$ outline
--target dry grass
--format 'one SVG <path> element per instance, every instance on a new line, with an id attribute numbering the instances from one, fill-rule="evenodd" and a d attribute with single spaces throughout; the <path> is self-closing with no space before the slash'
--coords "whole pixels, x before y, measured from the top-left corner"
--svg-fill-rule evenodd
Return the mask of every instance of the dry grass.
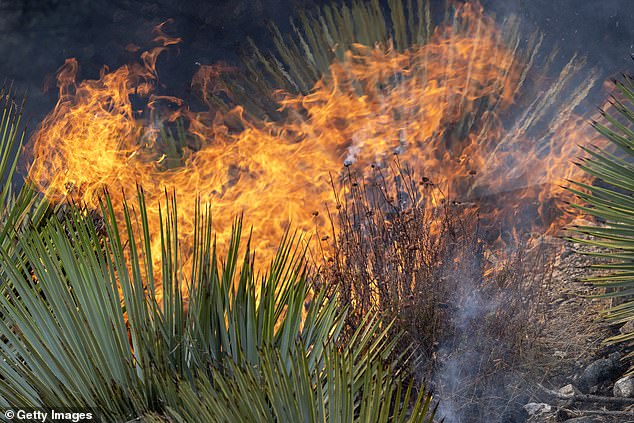
<path id="1" fill-rule="evenodd" d="M 539 245 L 528 248 L 520 246 L 508 251 L 494 251 L 492 243 L 481 236 L 484 232 L 475 205 L 453 202 L 445 198 L 433 198 L 433 181 L 415 177 L 413 172 L 396 162 L 390 169 L 375 168 L 371 177 L 363 179 L 350 166 L 343 182 L 345 194 L 337 198 L 337 208 L 329 215 L 334 226 L 339 228 L 338 234 L 333 231 L 334 252 L 321 272 L 321 281 L 337 292 L 348 306 L 347 333 L 352 333 L 371 309 L 377 309 L 386 324 L 394 319 L 392 337 L 402 333 L 396 353 L 412 353 L 408 369 L 417 380 L 432 380 L 447 413 L 453 413 L 461 421 L 482 421 L 484 410 L 502 414 L 516 394 L 499 388 L 532 353 L 545 323 L 541 318 L 545 283 L 551 274 L 550 259 Z M 460 404 L 459 410 L 451 404 Z"/>
<path id="2" fill-rule="evenodd" d="M 527 373 L 533 371 L 535 379 L 546 386 L 556 389 L 571 382 L 571 376 L 580 373 L 585 366 L 608 351 L 602 341 L 613 333 L 617 328 L 610 328 L 600 318 L 600 311 L 609 306 L 609 300 L 589 298 L 599 292 L 589 284 L 582 282 L 584 278 L 591 275 L 592 271 L 589 267 L 592 261 L 589 257 L 574 253 L 573 251 L 594 248 L 554 239 L 547 251 L 554 257 L 552 282 L 547 288 L 543 300 L 542 313 L 537 317 L 542 320 L 544 328 L 536 342 L 538 348 L 533 350 L 532 368 L 527 368 Z"/>

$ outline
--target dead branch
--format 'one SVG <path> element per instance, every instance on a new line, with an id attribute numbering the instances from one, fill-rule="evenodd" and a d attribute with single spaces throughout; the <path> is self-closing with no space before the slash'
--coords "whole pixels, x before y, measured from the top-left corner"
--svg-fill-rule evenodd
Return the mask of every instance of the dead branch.
<path id="1" fill-rule="evenodd" d="M 572 415 L 595 415 L 618 416 L 625 416 L 634 418 L 634 412 L 630 411 L 622 411 L 600 410 L 593 410 L 565 409 L 560 409 Z"/>
<path id="2" fill-rule="evenodd" d="M 597 403 L 628 404 L 634 404 L 634 398 L 630 398 L 612 397 L 602 396 L 587 394 L 583 394 L 565 395 L 555 391 L 546 388 L 540 384 L 537 384 L 539 388 L 548 394 L 553 396 L 558 399 L 571 401 L 576 402 L 592 402 Z"/>

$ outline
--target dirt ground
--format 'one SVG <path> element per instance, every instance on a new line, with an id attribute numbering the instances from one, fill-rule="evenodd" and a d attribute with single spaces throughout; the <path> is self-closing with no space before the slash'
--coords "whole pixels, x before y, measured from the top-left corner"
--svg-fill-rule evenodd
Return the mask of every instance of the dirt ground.
<path id="1" fill-rule="evenodd" d="M 601 320 L 600 311 L 610 306 L 610 300 L 593 298 L 599 291 L 583 279 L 598 272 L 590 267 L 597 260 L 577 253 L 579 251 L 597 251 L 591 247 L 555 238 L 546 241 L 548 251 L 553 255 L 551 277 L 544 279 L 540 314 L 541 332 L 526 362 L 525 376 L 529 387 L 531 401 L 537 403 L 547 403 L 552 406 L 551 411 L 533 416 L 527 421 L 535 423 L 550 423 L 566 421 L 579 423 L 608 422 L 634 422 L 634 406 L 625 404 L 614 404 L 601 402 L 565 401 L 548 395 L 547 390 L 556 391 L 569 384 L 575 386 L 584 370 L 595 361 L 618 351 L 622 355 L 627 352 L 623 346 L 606 345 L 603 340 L 620 332 L 618 327 L 610 326 Z M 600 384 L 591 394 L 612 397 L 613 380 Z M 625 372 L 632 363 L 622 362 L 622 369 L 618 372 Z M 612 411 L 629 414 L 608 414 Z M 604 415 L 594 413 L 609 412 Z"/>
<path id="2" fill-rule="evenodd" d="M 593 263 L 592 258 L 575 253 L 575 251 L 589 251 L 587 246 L 558 239 L 550 239 L 548 249 L 556 255 L 552 265 L 552 273 L 550 278 L 544 281 L 544 294 L 542 298 L 542 311 L 539 317 L 542 321 L 543 329 L 540 339 L 536 341 L 535 369 L 541 376 L 541 382 L 547 387 L 556 389 L 570 382 L 569 378 L 580 371 L 593 360 L 608 352 L 609 348 L 601 343 L 604 339 L 614 333 L 613 329 L 600 320 L 600 311 L 610 305 L 609 300 L 590 298 L 599 291 L 583 280 L 595 271 L 589 267 Z"/>

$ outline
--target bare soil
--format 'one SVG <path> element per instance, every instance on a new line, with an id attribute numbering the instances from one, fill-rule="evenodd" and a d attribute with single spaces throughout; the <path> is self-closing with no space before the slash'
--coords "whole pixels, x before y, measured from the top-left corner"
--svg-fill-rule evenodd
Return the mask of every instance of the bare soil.
<path id="1" fill-rule="evenodd" d="M 601 292 L 583 279 L 597 272 L 589 266 L 597 262 L 595 258 L 582 255 L 576 252 L 598 251 L 596 248 L 555 238 L 547 240 L 548 248 L 554 258 L 552 262 L 552 277 L 545 279 L 540 314 L 538 318 L 543 326 L 526 362 L 525 375 L 529 389 L 531 402 L 548 403 L 552 411 L 530 417 L 527 422 L 536 423 L 572 422 L 581 423 L 622 422 L 634 422 L 634 406 L 625 404 L 613 404 L 608 402 L 572 401 L 558 399 L 547 394 L 546 390 L 557 391 L 569 384 L 575 386 L 585 368 L 598 359 L 607 357 L 615 351 L 625 352 L 623 346 L 606 345 L 603 340 L 618 333 L 618 327 L 610 326 L 601 320 L 600 312 L 612 304 L 609 300 L 591 297 Z M 601 384 L 593 390 L 592 395 L 611 397 L 613 384 L 616 379 Z M 623 373 L 631 363 L 623 362 Z"/>

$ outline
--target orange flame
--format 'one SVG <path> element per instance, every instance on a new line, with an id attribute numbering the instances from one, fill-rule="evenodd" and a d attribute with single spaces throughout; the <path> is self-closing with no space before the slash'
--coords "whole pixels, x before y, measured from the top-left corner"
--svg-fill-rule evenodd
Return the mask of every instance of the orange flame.
<path id="1" fill-rule="evenodd" d="M 306 95 L 281 94 L 280 106 L 288 118 L 277 122 L 258 122 L 248 119 L 240 106 L 228 113 L 193 113 L 178 99 L 152 96 L 157 79 L 155 65 L 159 52 L 178 41 L 161 34 L 157 39 L 163 46 L 142 54 L 142 65 L 126 65 L 112 72 L 103 71 L 100 79 L 75 82 L 78 64 L 70 58 L 58 73 L 59 100 L 54 110 L 47 116 L 32 141 L 34 160 L 28 175 L 35 185 L 55 202 L 71 196 L 94 208 L 102 188 L 108 186 L 119 214 L 122 195 L 131 195 L 136 182 L 145 189 L 151 230 L 159 231 L 158 203 L 166 189 L 174 192 L 180 209 L 179 226 L 185 248 L 192 243 L 197 198 L 211 205 L 219 246 L 228 239 L 234 215 L 241 213 L 253 228 L 254 244 L 262 260 L 270 258 L 279 239 L 290 224 L 308 233 L 326 226 L 324 205 L 332 200 L 331 175 L 339 175 L 347 162 L 362 170 L 373 164 L 383 165 L 395 152 L 433 182 L 438 195 L 464 201 L 475 201 L 487 195 L 497 194 L 495 202 L 512 201 L 507 207 L 483 208 L 483 213 L 494 217 L 504 209 L 512 214 L 517 203 L 529 201 L 543 206 L 560 193 L 559 183 L 574 172 L 570 162 L 580 138 L 587 139 L 586 126 L 572 111 L 586 93 L 579 93 L 563 108 L 553 109 L 549 103 L 561 88 L 558 84 L 575 69 L 566 69 L 549 90 L 527 104 L 517 104 L 518 93 L 525 82 L 526 62 L 515 54 L 492 19 L 483 15 L 481 8 L 467 4 L 457 10 L 454 24 L 438 28 L 426 45 L 415 45 L 401 53 L 388 45 L 354 45 Z M 185 152 L 180 166 L 164 166 L 159 140 L 164 123 L 181 117 L 186 121 L 187 137 L 197 146 Z M 226 68 L 204 66 L 192 82 L 206 100 L 209 93 L 231 93 L 219 78 Z M 178 113 L 161 117 L 157 106 L 144 111 L 134 110 L 131 97 L 144 96 L 151 106 L 165 100 L 178 106 Z M 544 109 L 558 115 L 555 124 L 547 124 L 546 135 L 532 139 L 528 134 L 536 122 L 543 122 Z M 500 116 L 515 106 L 526 109 L 509 127 Z M 548 210 L 540 210 L 542 232 L 560 215 L 545 219 Z M 240 121 L 242 131 L 230 131 L 226 121 Z M 507 197 L 502 193 L 520 189 L 523 198 Z M 159 244 L 152 246 L 158 258 Z"/>

